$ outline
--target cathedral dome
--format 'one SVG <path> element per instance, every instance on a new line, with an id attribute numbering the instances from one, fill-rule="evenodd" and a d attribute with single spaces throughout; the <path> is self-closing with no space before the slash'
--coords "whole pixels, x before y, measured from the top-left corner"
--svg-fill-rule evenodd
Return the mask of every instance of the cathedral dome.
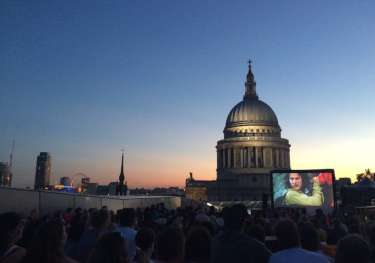
<path id="1" fill-rule="evenodd" d="M 256 90 L 256 82 L 255 82 L 251 67 L 251 61 L 249 61 L 249 68 L 245 85 L 245 94 L 243 100 L 233 107 L 228 116 L 226 122 L 225 129 L 230 128 L 242 126 L 271 126 L 275 128 L 279 128 L 278 121 L 276 115 L 270 106 L 265 103 L 259 99 Z"/>
<path id="2" fill-rule="evenodd" d="M 278 121 L 276 115 L 270 106 L 258 99 L 252 98 L 254 99 L 249 99 L 245 98 L 245 99 L 233 107 L 228 116 L 226 122 L 226 128 L 239 126 L 250 125 L 261 125 L 279 127 Z"/>

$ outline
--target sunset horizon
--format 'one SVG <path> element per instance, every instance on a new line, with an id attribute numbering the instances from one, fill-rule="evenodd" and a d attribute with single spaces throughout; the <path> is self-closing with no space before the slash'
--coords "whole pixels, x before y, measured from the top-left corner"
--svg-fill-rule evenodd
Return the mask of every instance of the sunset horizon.
<path id="1" fill-rule="evenodd" d="M 37 155 L 42 151 L 51 154 L 51 183 L 58 183 L 61 177 L 72 177 L 78 173 L 86 174 L 93 182 L 104 184 L 119 181 L 122 148 L 125 153 L 124 174 L 129 188 L 183 187 L 190 171 L 198 180 L 217 180 L 217 143 L 223 139 L 230 110 L 246 96 L 247 85 L 248 61 L 251 58 L 258 98 L 271 107 L 276 114 L 282 137 L 290 143 L 290 169 L 334 169 L 336 178 L 349 177 L 355 182 L 356 175 L 368 169 L 375 170 L 371 151 L 375 146 L 372 102 L 375 94 L 375 36 L 368 25 L 375 23 L 371 10 L 375 8 L 374 3 L 367 1 L 360 3 L 296 3 L 292 1 L 267 3 L 241 1 L 234 3 L 187 2 L 179 3 L 168 1 L 164 5 L 156 3 L 124 2 L 111 5 L 99 1 L 89 4 L 82 2 L 45 3 L 41 1 L 26 3 L 4 1 L 0 4 L 2 37 L 0 68 L 0 110 L 2 117 L 0 140 L 0 162 L 8 163 L 13 139 L 16 143 L 13 154 L 12 187 L 34 187 Z"/>

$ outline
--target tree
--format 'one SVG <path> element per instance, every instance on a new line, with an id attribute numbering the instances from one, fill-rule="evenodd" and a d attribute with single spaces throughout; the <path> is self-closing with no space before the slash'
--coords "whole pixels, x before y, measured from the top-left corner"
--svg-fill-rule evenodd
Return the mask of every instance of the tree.
<path id="1" fill-rule="evenodd" d="M 359 182 L 365 179 L 368 179 L 372 181 L 375 181 L 375 173 L 371 173 L 371 170 L 366 168 L 364 173 L 357 174 L 357 182 Z"/>

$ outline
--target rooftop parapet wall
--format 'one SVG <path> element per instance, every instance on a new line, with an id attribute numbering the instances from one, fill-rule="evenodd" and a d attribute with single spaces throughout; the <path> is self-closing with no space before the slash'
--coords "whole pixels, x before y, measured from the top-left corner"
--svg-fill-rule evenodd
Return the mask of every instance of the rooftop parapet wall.
<path id="1" fill-rule="evenodd" d="M 80 194 L 62 193 L 46 191 L 39 191 L 11 188 L 4 188 L 0 187 L 0 213 L 5 212 L 12 211 L 28 215 L 32 209 L 36 209 L 41 215 L 56 211 L 57 210 L 64 210 L 67 208 L 77 208 L 79 207 L 84 209 L 95 208 L 100 208 L 104 206 L 107 206 L 109 210 L 116 210 L 124 208 L 129 208 L 146 207 L 157 204 L 162 203 L 169 209 L 174 209 L 181 206 L 181 197 L 169 196 L 125 196 L 127 197 L 87 195 Z"/>

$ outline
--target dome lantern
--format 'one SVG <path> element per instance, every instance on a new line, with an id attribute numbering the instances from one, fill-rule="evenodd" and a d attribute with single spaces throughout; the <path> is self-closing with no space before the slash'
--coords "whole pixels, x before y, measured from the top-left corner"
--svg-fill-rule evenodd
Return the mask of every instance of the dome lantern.
<path id="1" fill-rule="evenodd" d="M 244 99 L 256 99 L 257 101 L 258 97 L 256 91 L 256 84 L 253 73 L 252 72 L 251 64 L 252 62 L 250 59 L 248 62 L 248 67 L 249 69 L 247 75 L 247 79 L 245 83 L 245 92 Z"/>

